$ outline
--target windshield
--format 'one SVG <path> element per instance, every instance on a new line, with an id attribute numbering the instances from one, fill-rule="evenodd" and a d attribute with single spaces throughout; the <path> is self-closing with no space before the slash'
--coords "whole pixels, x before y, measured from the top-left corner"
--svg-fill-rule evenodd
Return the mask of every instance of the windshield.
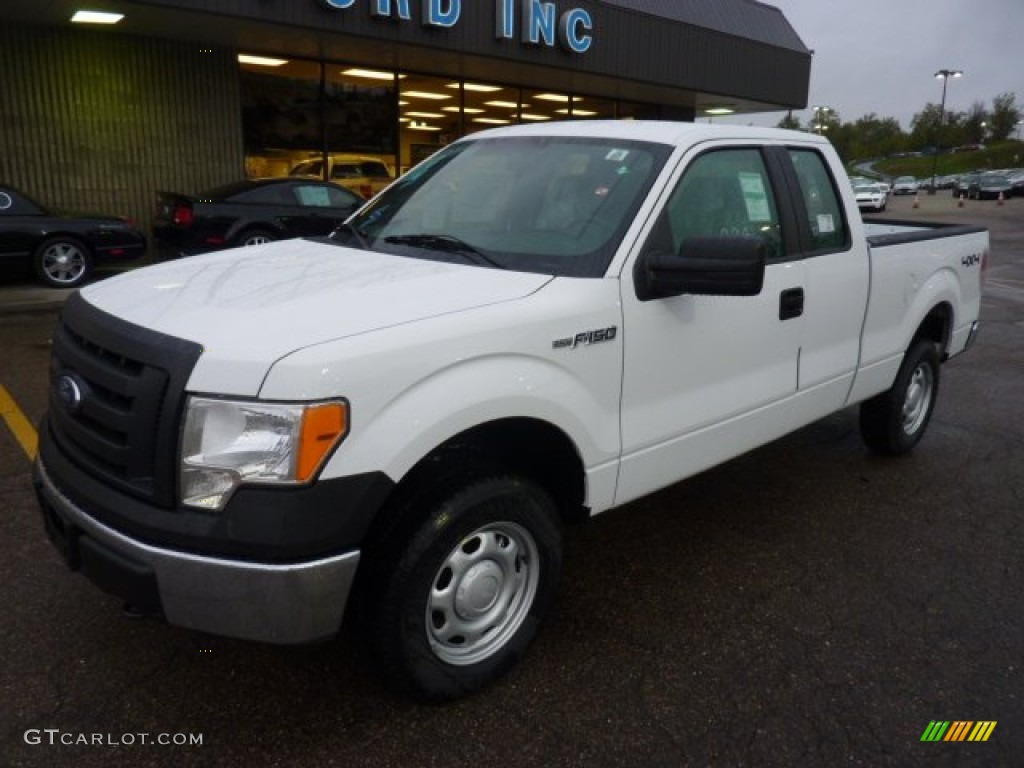
<path id="1" fill-rule="evenodd" d="M 559 137 L 506 137 L 459 142 L 439 152 L 394 183 L 331 238 L 381 252 L 563 276 L 600 277 L 604 273 L 646 193 L 672 150 L 669 145 L 597 138 Z"/>

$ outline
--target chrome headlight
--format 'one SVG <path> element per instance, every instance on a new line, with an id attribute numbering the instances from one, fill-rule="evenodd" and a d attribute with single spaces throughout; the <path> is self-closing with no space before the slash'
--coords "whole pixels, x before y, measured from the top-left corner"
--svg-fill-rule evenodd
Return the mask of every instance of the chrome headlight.
<path id="1" fill-rule="evenodd" d="M 241 401 L 192 396 L 187 402 L 180 463 L 181 498 L 185 505 L 211 510 L 221 510 L 237 487 L 244 484 L 293 485 L 305 483 L 313 478 L 329 454 L 346 434 L 348 425 L 348 404 L 342 400 L 312 404 Z"/>

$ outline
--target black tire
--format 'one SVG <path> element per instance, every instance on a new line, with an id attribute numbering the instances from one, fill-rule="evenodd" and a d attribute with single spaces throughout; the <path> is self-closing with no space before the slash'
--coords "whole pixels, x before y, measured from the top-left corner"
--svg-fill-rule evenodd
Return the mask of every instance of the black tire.
<path id="1" fill-rule="evenodd" d="M 276 234 L 264 229 L 250 229 L 245 231 L 237 237 L 236 241 L 238 246 L 254 246 L 276 241 L 278 238 Z"/>
<path id="2" fill-rule="evenodd" d="M 390 536 L 381 551 L 366 554 L 372 560 L 360 577 L 361 633 L 382 675 L 392 686 L 426 700 L 443 701 L 471 693 L 493 682 L 516 664 L 532 640 L 555 595 L 561 566 L 561 533 L 558 511 L 551 497 L 532 481 L 513 475 L 478 476 L 455 484 L 435 495 L 428 488 L 419 498 L 423 506 Z"/>
<path id="3" fill-rule="evenodd" d="M 930 420 L 939 389 L 940 368 L 938 351 L 934 342 L 918 339 L 908 350 L 891 389 L 861 404 L 860 413 L 860 429 L 863 440 L 871 451 L 885 455 L 899 455 L 909 452 L 922 438 Z"/>
<path id="4" fill-rule="evenodd" d="M 76 238 L 68 236 L 56 236 L 47 239 L 38 246 L 33 255 L 33 269 L 38 278 L 50 287 L 61 288 L 74 288 L 80 286 L 88 277 L 92 270 L 92 256 L 87 246 Z"/>

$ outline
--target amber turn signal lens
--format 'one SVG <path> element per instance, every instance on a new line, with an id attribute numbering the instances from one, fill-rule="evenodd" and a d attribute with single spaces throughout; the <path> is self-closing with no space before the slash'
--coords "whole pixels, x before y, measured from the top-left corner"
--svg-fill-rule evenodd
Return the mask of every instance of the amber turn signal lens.
<path id="1" fill-rule="evenodd" d="M 334 402 L 308 407 L 303 414 L 297 465 L 297 481 L 305 482 L 312 478 L 328 454 L 346 433 L 348 426 L 348 415 L 347 404 Z"/>

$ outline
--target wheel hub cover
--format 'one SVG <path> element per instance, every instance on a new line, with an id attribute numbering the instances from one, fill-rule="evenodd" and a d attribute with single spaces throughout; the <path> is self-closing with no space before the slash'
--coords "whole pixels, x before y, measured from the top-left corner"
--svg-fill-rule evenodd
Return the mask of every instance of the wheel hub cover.
<path id="1" fill-rule="evenodd" d="M 492 608 L 501 591 L 504 579 L 502 570 L 498 564 L 490 560 L 486 560 L 472 566 L 465 574 L 458 587 L 456 594 L 455 606 L 458 613 L 463 619 L 470 619 L 484 615 Z"/>

